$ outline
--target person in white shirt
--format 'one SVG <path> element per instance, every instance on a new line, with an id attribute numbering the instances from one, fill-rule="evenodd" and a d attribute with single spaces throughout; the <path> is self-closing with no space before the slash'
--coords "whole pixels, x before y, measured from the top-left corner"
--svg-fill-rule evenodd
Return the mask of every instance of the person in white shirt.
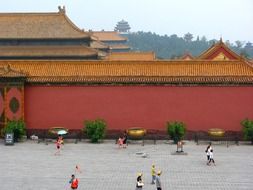
<path id="1" fill-rule="evenodd" d="M 210 157 L 208 165 L 212 165 L 211 164 L 212 161 L 214 165 L 216 165 L 214 160 L 213 157 L 213 150 L 211 148 L 210 153 Z"/>
<path id="2" fill-rule="evenodd" d="M 210 142 L 205 151 L 207 156 L 207 165 L 208 165 L 210 158 L 210 152 L 212 149 L 211 144 Z"/>

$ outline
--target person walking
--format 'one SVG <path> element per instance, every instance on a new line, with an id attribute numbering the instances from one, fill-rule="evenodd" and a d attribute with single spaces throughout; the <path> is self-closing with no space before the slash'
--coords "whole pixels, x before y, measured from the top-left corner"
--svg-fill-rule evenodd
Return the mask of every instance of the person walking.
<path id="1" fill-rule="evenodd" d="M 151 169 L 151 173 L 152 179 L 151 184 L 155 184 L 156 176 L 155 166 L 153 163 Z"/>
<path id="2" fill-rule="evenodd" d="M 211 148 L 210 153 L 210 158 L 208 164 L 209 165 L 211 165 L 211 161 L 214 165 L 216 165 L 214 160 L 213 157 L 213 150 Z"/>
<path id="3" fill-rule="evenodd" d="M 157 190 L 162 190 L 161 182 L 160 177 L 162 172 L 160 171 L 158 171 L 156 177 L 156 186 Z"/>
<path id="4" fill-rule="evenodd" d="M 212 149 L 211 144 L 211 142 L 210 142 L 205 151 L 207 156 L 207 165 L 208 165 L 210 158 L 210 153 Z"/>
<path id="5" fill-rule="evenodd" d="M 75 179 L 75 175 L 73 174 L 72 173 L 71 178 L 69 182 L 71 185 L 70 186 L 72 190 L 73 190 L 78 188 L 79 181 L 76 177 Z"/>
<path id="6" fill-rule="evenodd" d="M 123 147 L 123 138 L 121 137 L 119 137 L 118 142 L 118 147 L 121 148 Z"/>
<path id="7" fill-rule="evenodd" d="M 128 138 L 127 133 L 125 130 L 123 137 L 123 148 L 126 148 L 127 146 L 127 142 Z"/>
<path id="8" fill-rule="evenodd" d="M 142 190 L 142 189 L 144 185 L 143 181 L 142 180 L 142 176 L 143 174 L 142 173 L 138 173 L 137 181 L 136 186 L 136 190 Z"/>
<path id="9" fill-rule="evenodd" d="M 57 149 L 54 155 L 60 155 L 60 151 L 62 143 L 61 144 L 61 140 L 57 139 L 56 144 L 56 149 Z"/>

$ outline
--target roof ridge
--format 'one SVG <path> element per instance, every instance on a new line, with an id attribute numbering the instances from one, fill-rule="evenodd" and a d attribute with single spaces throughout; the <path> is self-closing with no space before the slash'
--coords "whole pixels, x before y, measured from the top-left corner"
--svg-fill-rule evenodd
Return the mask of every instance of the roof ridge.
<path id="1" fill-rule="evenodd" d="M 200 63 L 189 63 L 192 62 L 197 62 L 195 61 L 159 61 L 155 60 L 147 61 L 140 60 L 142 61 L 138 61 L 111 60 L 70 60 L 72 61 L 66 60 L 67 61 L 61 60 L 56 61 L 40 60 L 1 60 L 2 63 L 7 63 L 7 64 L 15 62 L 21 62 L 21 64 L 31 64 L 31 62 L 35 64 L 35 63 L 50 64 L 53 62 L 57 64 L 78 64 L 107 65 L 116 65 L 114 64 L 123 65 L 136 65 L 134 66 L 143 65 L 155 66 L 162 65 L 169 65 L 167 66 L 174 65 L 192 65 L 199 66 L 199 65 L 203 66 L 207 65 L 211 65 L 216 67 L 221 66 L 221 64 L 216 64 L 213 62 L 218 62 L 220 61 L 205 60 L 206 63 L 201 63 L 201 61 L 198 62 Z M 222 65 L 229 65 L 229 66 L 234 65 L 244 65 L 250 67 L 249 65 L 244 62 L 240 61 L 233 61 L 237 63 L 230 63 L 231 61 L 223 61 Z"/>
<path id="2" fill-rule="evenodd" d="M 33 15 L 58 15 L 63 13 L 57 12 L 0 12 L 0 16 L 6 16 L 4 15 L 11 16 L 15 16 L 26 15 L 30 15 L 28 16 Z"/>
<path id="3" fill-rule="evenodd" d="M 73 29 L 83 34 L 85 34 L 89 36 L 89 38 L 91 38 L 91 34 L 88 32 L 86 32 L 82 29 L 81 29 L 72 22 L 66 14 L 67 13 L 63 12 L 65 13 L 59 12 L 60 15 L 63 15 L 66 20 L 70 25 Z"/>

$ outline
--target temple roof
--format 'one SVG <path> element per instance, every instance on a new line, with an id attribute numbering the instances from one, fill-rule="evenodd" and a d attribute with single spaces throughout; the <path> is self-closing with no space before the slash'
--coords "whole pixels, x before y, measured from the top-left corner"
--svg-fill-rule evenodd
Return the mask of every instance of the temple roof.
<path id="1" fill-rule="evenodd" d="M 150 61 L 155 60 L 155 53 L 153 52 L 113 52 L 108 55 L 107 59 L 112 61 L 113 60 L 120 60 L 131 61 L 129 60 L 135 61 L 139 60 L 139 61 L 143 60 L 141 61 Z"/>
<path id="2" fill-rule="evenodd" d="M 217 43 L 213 45 L 208 49 L 202 53 L 202 54 L 198 56 L 198 59 L 218 60 L 241 60 L 242 58 L 242 57 L 238 55 L 225 45 L 222 41 L 222 39 L 219 39 L 221 40 Z"/>
<path id="3" fill-rule="evenodd" d="M 70 20 L 65 13 L 65 9 L 59 8 L 59 12 L 53 13 L 0 13 L 0 39 L 61 39 L 66 38 L 70 39 L 77 38 L 90 38 L 89 33 L 85 32 L 80 29 L 75 25 Z"/>
<path id="4" fill-rule="evenodd" d="M 58 46 L 52 45 L 50 46 L 0 46 L 0 59 L 3 58 L 10 58 L 15 59 L 15 57 L 33 57 L 31 58 L 38 57 L 42 57 L 40 58 L 47 57 L 76 57 L 74 56 L 81 57 L 88 57 L 97 55 L 97 51 L 91 48 L 82 45 L 68 46 Z"/>
<path id="5" fill-rule="evenodd" d="M 0 67 L 4 67 L 8 65 L 15 70 L 19 70 L 27 74 L 27 82 L 32 83 L 74 83 L 97 84 L 162 84 L 185 85 L 206 85 L 234 85 L 253 84 L 253 68 L 244 62 L 240 61 L 214 61 L 196 60 L 194 61 L 0 61 Z"/>
<path id="6" fill-rule="evenodd" d="M 112 41 L 127 41 L 127 38 L 124 37 L 119 34 L 118 32 L 114 31 L 93 31 L 92 34 L 93 36 L 97 37 L 98 40 L 103 42 Z"/>

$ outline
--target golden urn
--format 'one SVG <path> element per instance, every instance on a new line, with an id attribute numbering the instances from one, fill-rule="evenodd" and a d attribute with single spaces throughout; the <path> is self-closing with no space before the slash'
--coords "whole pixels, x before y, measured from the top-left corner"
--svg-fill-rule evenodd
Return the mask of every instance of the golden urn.
<path id="1" fill-rule="evenodd" d="M 216 137 L 223 137 L 225 133 L 226 132 L 222 129 L 218 128 L 212 128 L 208 130 L 208 134 L 211 136 Z"/>
<path id="2" fill-rule="evenodd" d="M 140 128 L 131 128 L 127 130 L 127 134 L 130 138 L 139 139 L 143 137 L 146 133 L 146 129 Z"/>
<path id="3" fill-rule="evenodd" d="M 57 135 L 59 131 L 65 130 L 64 131 L 68 132 L 68 129 L 67 129 L 63 127 L 53 127 L 49 129 L 48 133 L 50 134 Z"/>

